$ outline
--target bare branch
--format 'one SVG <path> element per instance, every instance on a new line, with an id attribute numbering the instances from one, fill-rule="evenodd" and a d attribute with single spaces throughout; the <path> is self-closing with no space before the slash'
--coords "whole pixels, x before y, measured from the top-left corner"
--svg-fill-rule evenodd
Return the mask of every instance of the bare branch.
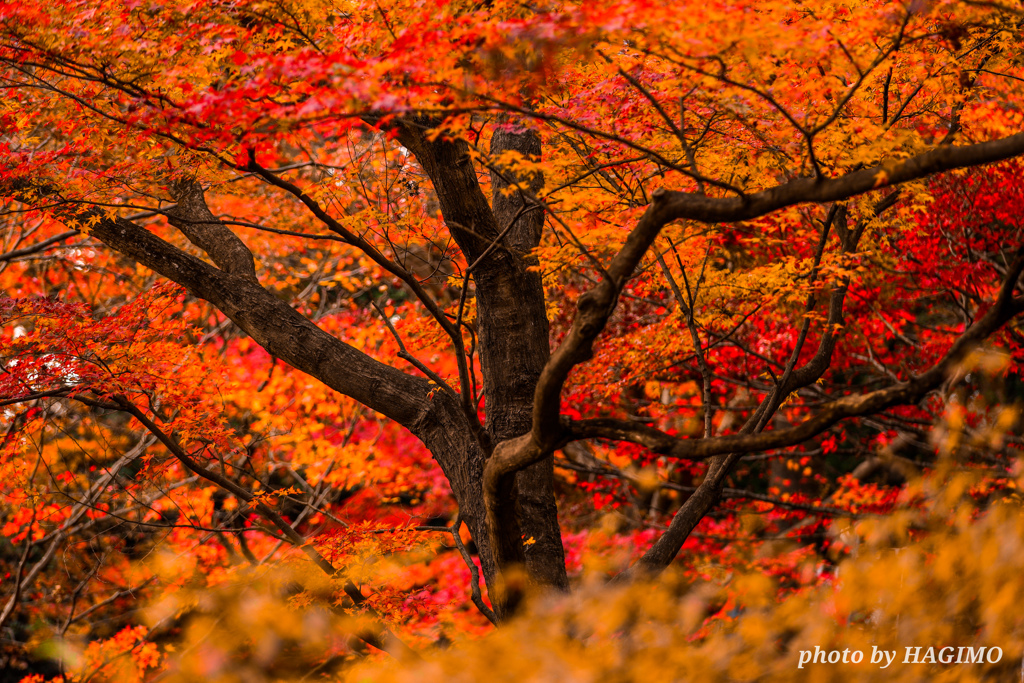
<path id="1" fill-rule="evenodd" d="M 498 625 L 498 619 L 494 612 L 483 600 L 479 583 L 479 570 L 461 539 L 460 532 L 463 521 L 460 513 L 451 527 L 454 542 L 471 574 L 471 597 L 474 604 L 485 617 L 494 625 Z"/>
<path id="2" fill-rule="evenodd" d="M 0 262 L 10 261 L 20 257 L 34 254 L 45 250 L 53 245 L 79 234 L 79 230 L 69 230 L 41 241 L 35 244 L 10 251 L 0 255 Z"/>

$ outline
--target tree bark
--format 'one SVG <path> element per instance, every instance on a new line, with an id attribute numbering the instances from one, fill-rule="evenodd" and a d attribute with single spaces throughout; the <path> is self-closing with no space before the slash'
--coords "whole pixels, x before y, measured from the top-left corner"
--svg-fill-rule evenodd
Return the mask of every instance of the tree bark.
<path id="1" fill-rule="evenodd" d="M 523 196 L 501 192 L 516 178 L 500 169 L 492 172 L 493 208 L 485 199 L 465 141 L 428 140 L 421 131 L 431 123 L 420 121 L 402 127 L 399 140 L 412 151 L 434 185 L 445 221 L 470 264 L 475 264 L 473 275 L 477 307 L 477 329 L 485 398 L 486 430 L 493 445 L 528 433 L 532 422 L 533 398 L 538 378 L 550 355 L 543 287 L 539 273 L 531 270 L 530 250 L 539 244 L 543 213 L 524 204 Z M 506 522 L 502 537 L 496 540 L 505 550 L 501 555 L 509 565 L 524 564 L 531 582 L 539 586 L 566 590 L 568 586 L 553 487 L 553 461 L 551 457 L 518 474 L 513 485 L 502 488 L 500 505 Z M 514 149 L 529 158 L 540 154 L 540 138 L 532 131 L 498 130 L 492 139 L 492 154 Z M 528 179 L 534 190 L 539 189 L 542 177 Z M 525 551 L 522 541 L 531 540 Z"/>
<path id="2" fill-rule="evenodd" d="M 530 178 L 522 178 L 502 167 L 491 171 L 493 212 L 502 231 L 511 224 L 504 241 L 513 257 L 512 284 L 518 293 L 499 302 L 488 284 L 483 285 L 486 290 L 482 297 L 478 280 L 478 302 L 485 300 L 489 314 L 480 326 L 481 355 L 493 360 L 485 366 L 485 386 L 498 385 L 498 390 L 488 396 L 488 429 L 495 444 L 527 433 L 531 430 L 534 392 L 542 370 L 550 355 L 549 336 L 542 280 L 539 271 L 528 269 L 538 263 L 529 253 L 540 244 L 544 221 L 543 212 L 527 202 L 521 193 L 508 190 L 511 181 L 525 183 L 532 194 L 543 186 L 544 177 L 537 173 Z M 526 546 L 525 557 L 528 576 L 540 585 L 567 591 L 568 581 L 554 493 L 554 459 L 549 457 L 517 473 L 515 481 L 516 509 L 521 533 L 530 544 Z M 492 136 L 490 152 L 493 158 L 509 150 L 519 152 L 526 159 L 540 159 L 541 140 L 534 130 L 499 127 Z M 522 346 L 513 356 L 507 348 L 507 332 L 513 328 Z M 494 420 L 489 416 L 493 406 Z"/>

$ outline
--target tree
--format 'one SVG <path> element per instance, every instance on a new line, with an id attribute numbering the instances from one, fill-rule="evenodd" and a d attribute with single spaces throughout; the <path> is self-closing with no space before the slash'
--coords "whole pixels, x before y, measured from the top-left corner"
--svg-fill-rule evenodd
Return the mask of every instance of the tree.
<path id="1" fill-rule="evenodd" d="M 647 545 L 620 578 L 651 578 L 666 569 L 725 497 L 819 519 L 857 511 L 838 494 L 874 477 L 897 484 L 906 461 L 931 462 L 937 451 L 916 438 L 938 413 L 957 415 L 950 430 L 1012 429 L 1015 417 L 974 400 L 991 392 L 977 367 L 1010 368 L 1012 403 L 1023 310 L 1019 172 L 1022 73 L 1018 10 L 993 3 L 745 3 L 698 8 L 623 2 L 528 7 L 513 3 L 196 2 L 188 6 L 86 1 L 2 6 L 5 233 L 4 384 L 8 496 L 23 506 L 5 518 L 13 585 L 0 624 L 11 617 L 63 545 L 92 543 L 97 562 L 80 567 L 65 632 L 75 620 L 74 603 L 101 572 L 127 573 L 128 540 L 148 552 L 159 528 L 183 549 L 198 529 L 213 552 L 196 560 L 209 569 L 234 556 L 259 564 L 290 543 L 332 577 L 359 542 L 381 554 L 415 541 L 382 542 L 372 530 L 316 532 L 371 486 L 395 485 L 376 502 L 404 497 L 425 528 L 471 535 L 493 612 L 478 594 L 475 602 L 497 623 L 515 614 L 526 586 L 567 591 L 566 534 L 585 519 L 559 519 L 559 508 L 626 504 Z M 385 590 L 366 595 L 355 570 L 341 580 L 348 602 L 387 621 L 395 607 Z M 437 464 L 458 508 L 450 510 L 436 485 L 401 468 L 430 469 L 425 453 Z M 378 620 L 359 627 L 362 638 L 379 648 L 405 649 Z M 92 611 L 126 597 L 129 586 L 117 590 L 89 598 Z M 891 510 L 884 485 L 865 501 Z M 994 457 L 1003 487 L 1010 446 Z"/>

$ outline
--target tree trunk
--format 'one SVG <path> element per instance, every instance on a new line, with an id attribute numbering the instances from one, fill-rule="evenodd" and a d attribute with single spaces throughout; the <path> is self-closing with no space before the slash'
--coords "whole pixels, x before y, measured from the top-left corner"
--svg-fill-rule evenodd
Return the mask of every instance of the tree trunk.
<path id="1" fill-rule="evenodd" d="M 522 435 L 531 430 L 534 391 L 541 372 L 550 355 L 548 322 L 546 318 L 543 287 L 539 272 L 527 270 L 537 261 L 529 252 L 539 244 L 543 227 L 543 213 L 538 207 L 531 209 L 519 193 L 506 191 L 510 181 L 525 182 L 532 193 L 543 185 L 543 177 L 520 178 L 500 167 L 491 171 L 493 212 L 502 231 L 515 220 L 504 240 L 512 256 L 512 276 L 509 283 L 515 290 L 506 293 L 486 282 L 477 282 L 478 306 L 489 314 L 480 316 L 481 357 L 488 360 L 484 363 L 485 387 L 496 387 L 487 396 L 488 429 L 494 444 Z M 553 458 L 549 457 L 519 472 L 516 477 L 514 496 L 520 531 L 529 544 L 524 552 L 528 576 L 539 585 L 567 591 L 568 580 L 554 494 Z M 508 150 L 515 150 L 527 158 L 540 159 L 541 141 L 533 130 L 513 130 L 499 127 L 492 136 L 491 153 L 493 158 Z M 509 344 L 510 331 L 517 344 Z"/>
<path id="2" fill-rule="evenodd" d="M 487 433 L 492 445 L 527 433 L 531 429 L 534 392 L 538 379 L 550 353 L 543 286 L 538 272 L 528 270 L 533 263 L 529 251 L 539 244 L 544 212 L 525 203 L 521 196 L 500 191 L 516 178 L 502 169 L 492 170 L 493 207 L 485 200 L 465 141 L 430 140 L 421 132 L 437 122 L 419 121 L 402 125 L 398 138 L 414 155 L 432 181 L 446 223 L 474 271 L 480 361 L 483 377 Z M 512 521 L 499 541 L 513 564 L 524 563 L 532 584 L 564 590 L 568 586 L 553 487 L 553 460 L 549 458 L 518 474 L 515 485 L 504 493 L 502 503 Z M 491 153 L 515 150 L 527 157 L 540 156 L 540 138 L 532 131 L 498 129 L 492 139 Z M 542 176 L 526 179 L 533 190 L 540 189 Z M 476 481 L 482 505 L 482 478 Z M 487 541 L 475 535 L 478 545 Z M 524 549 L 523 540 L 531 540 L 530 544 Z"/>

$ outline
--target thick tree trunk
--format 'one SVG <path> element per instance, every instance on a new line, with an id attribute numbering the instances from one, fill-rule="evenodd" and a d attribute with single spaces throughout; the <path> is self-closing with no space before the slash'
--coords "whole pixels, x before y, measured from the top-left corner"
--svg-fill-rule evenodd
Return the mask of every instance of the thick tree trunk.
<path id="1" fill-rule="evenodd" d="M 372 359 L 328 334 L 262 287 L 242 266 L 239 273 L 226 272 L 182 251 L 135 224 L 122 219 L 112 220 L 97 212 L 98 220 L 91 234 L 119 252 L 186 287 L 194 295 L 212 303 L 271 354 L 406 427 L 426 445 L 446 475 L 463 516 L 477 544 L 487 586 L 493 587 L 498 571 L 490 545 L 481 489 L 485 455 L 457 399 L 445 392 L 433 392 L 427 380 L 411 376 Z M 226 243 L 234 236 L 208 213 L 200 198 L 193 201 L 201 208 L 174 219 L 221 230 L 220 241 Z"/>
<path id="2" fill-rule="evenodd" d="M 554 494 L 553 462 L 550 457 L 521 471 L 502 495 L 503 518 L 500 556 L 493 552 L 484 509 L 483 469 L 494 445 L 521 436 L 531 430 L 535 387 L 550 354 L 543 286 L 529 252 L 539 243 L 544 212 L 526 203 L 520 192 L 502 192 L 515 179 L 512 171 L 493 170 L 493 207 L 483 194 L 466 143 L 427 138 L 422 132 L 437 122 L 402 123 L 400 137 L 430 177 L 448 226 L 473 269 L 477 306 L 477 324 L 486 413 L 486 435 L 477 434 L 459 402 L 445 391 L 433 394 L 427 382 L 375 361 L 326 333 L 262 287 L 255 276 L 252 257 L 245 245 L 207 210 L 199 185 L 181 185 L 173 222 L 220 267 L 190 256 L 129 221 L 103 218 L 92 233 L 113 248 L 188 288 L 192 293 L 213 303 L 270 353 L 409 428 L 426 445 L 444 471 L 479 550 L 487 585 L 494 590 L 496 578 L 509 567 L 498 567 L 495 557 L 509 558 L 509 564 L 523 564 L 533 585 L 564 590 L 568 586 Z M 500 129 L 493 136 L 492 153 L 516 150 L 528 158 L 540 155 L 540 140 L 532 131 Z M 539 189 L 542 177 L 526 179 L 533 190 Z"/>
<path id="3" fill-rule="evenodd" d="M 465 141 L 449 142 L 440 137 L 431 141 L 421 132 L 437 122 L 406 122 L 400 130 L 400 141 L 412 152 L 432 181 L 445 220 L 470 265 L 474 264 L 473 278 L 475 286 L 480 360 L 482 369 L 488 434 L 492 445 L 524 434 L 531 429 L 534 392 L 538 379 L 550 353 L 543 287 L 539 273 L 530 271 L 530 250 L 538 245 L 544 218 L 541 209 L 529 207 L 518 193 L 502 193 L 514 176 L 500 169 L 492 171 L 493 207 L 489 204 L 480 187 Z M 539 586 L 565 589 L 568 585 L 553 489 L 553 466 L 550 458 L 518 474 L 515 485 L 504 491 L 501 502 L 508 524 L 503 525 L 502 554 L 511 564 L 524 563 L 531 581 Z M 492 154 L 514 149 L 529 158 L 540 155 L 540 139 L 531 131 L 498 129 L 492 139 Z M 534 189 L 539 189 L 542 177 L 528 179 Z M 524 550 L 523 540 L 531 540 L 530 544 Z"/>
<path id="4" fill-rule="evenodd" d="M 491 171 L 493 211 L 501 230 L 512 224 L 504 240 L 513 258 L 511 283 L 516 291 L 507 294 L 477 281 L 477 303 L 490 313 L 480 320 L 481 355 L 490 361 L 484 364 L 485 384 L 497 388 L 487 395 L 488 430 L 495 444 L 528 433 L 532 426 L 534 390 L 550 354 L 549 334 L 540 272 L 527 270 L 537 262 L 529 253 L 540 243 L 544 219 L 543 211 L 526 203 L 520 193 L 507 191 L 511 181 L 525 182 L 533 193 L 543 185 L 543 177 L 519 178 L 509 171 L 499 168 Z M 521 533 L 530 544 L 524 547 L 528 575 L 539 585 L 565 590 L 569 587 L 554 494 L 553 458 L 549 457 L 519 472 L 515 479 L 516 512 Z M 491 157 L 512 149 L 527 158 L 540 159 L 541 143 L 536 132 L 498 128 L 492 136 Z M 518 349 L 508 349 L 509 331 L 514 332 Z"/>

